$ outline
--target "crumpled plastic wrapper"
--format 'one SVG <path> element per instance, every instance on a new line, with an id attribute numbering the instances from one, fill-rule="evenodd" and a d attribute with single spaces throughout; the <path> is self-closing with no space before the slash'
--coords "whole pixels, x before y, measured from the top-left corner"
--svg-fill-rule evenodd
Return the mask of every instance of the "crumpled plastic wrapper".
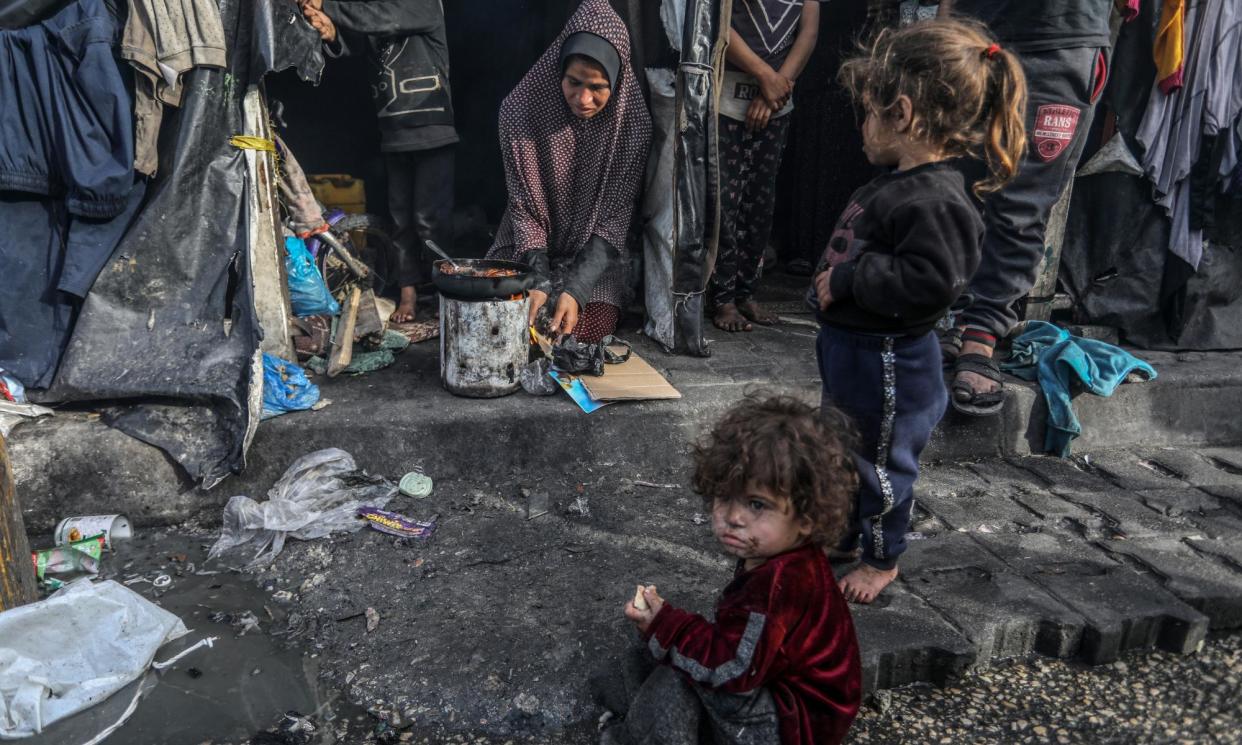
<path id="1" fill-rule="evenodd" d="M 270 564 L 282 552 L 286 537 L 308 540 L 324 537 L 334 532 L 354 532 L 365 525 L 355 515 L 360 506 L 384 507 L 397 493 L 398 487 L 386 479 L 370 476 L 358 469 L 351 455 L 339 449 L 331 448 L 310 453 L 296 460 L 269 492 L 267 502 L 258 502 L 246 496 L 233 496 L 224 509 L 221 535 L 208 553 L 208 561 L 229 554 L 253 551 L 246 569 Z"/>

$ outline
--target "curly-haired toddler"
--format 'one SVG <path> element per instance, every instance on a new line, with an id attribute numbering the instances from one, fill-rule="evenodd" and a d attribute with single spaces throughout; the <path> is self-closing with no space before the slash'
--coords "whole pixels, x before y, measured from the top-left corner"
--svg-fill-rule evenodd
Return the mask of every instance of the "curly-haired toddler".
<path id="1" fill-rule="evenodd" d="M 695 451 L 694 486 L 711 511 L 713 531 L 723 551 L 737 559 L 734 576 L 719 598 L 714 621 L 671 605 L 650 586 L 643 590 L 644 609 L 627 602 L 624 613 L 641 632 L 655 666 L 631 700 L 609 708 L 626 709 L 623 722 L 605 731 L 605 743 L 698 743 L 700 731 L 716 743 L 836 743 L 842 740 L 856 714 L 861 696 L 860 659 L 852 620 L 824 550 L 845 528 L 857 480 L 843 431 L 818 410 L 790 397 L 747 398 L 728 412 Z"/>

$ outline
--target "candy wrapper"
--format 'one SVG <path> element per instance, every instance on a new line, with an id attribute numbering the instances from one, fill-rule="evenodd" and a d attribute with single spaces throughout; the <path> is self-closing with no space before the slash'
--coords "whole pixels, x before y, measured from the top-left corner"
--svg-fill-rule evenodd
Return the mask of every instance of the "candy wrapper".
<path id="1" fill-rule="evenodd" d="M 427 522 L 417 521 L 400 514 L 368 506 L 358 508 L 357 515 L 367 520 L 369 527 L 380 532 L 400 537 L 425 539 L 431 536 L 435 529 L 435 524 L 434 520 Z"/>

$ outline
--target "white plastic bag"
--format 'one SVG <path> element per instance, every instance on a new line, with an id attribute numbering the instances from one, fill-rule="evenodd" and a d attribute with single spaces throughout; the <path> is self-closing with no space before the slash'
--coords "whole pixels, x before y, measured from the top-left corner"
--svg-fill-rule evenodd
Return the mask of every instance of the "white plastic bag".
<path id="1" fill-rule="evenodd" d="M 13 739 L 37 734 L 52 723 L 98 704 L 146 672 L 160 646 L 188 632 L 179 618 L 112 580 L 94 583 L 85 578 L 71 583 L 47 599 L 0 613 L 0 739 Z"/>
<path id="2" fill-rule="evenodd" d="M 331 533 L 359 530 L 365 523 L 355 516 L 359 506 L 384 507 L 397 492 L 397 487 L 386 479 L 366 475 L 358 470 L 351 455 L 333 447 L 305 455 L 292 464 L 268 493 L 268 501 L 260 503 L 246 496 L 233 496 L 225 507 L 221 535 L 210 551 L 207 559 L 215 559 L 232 549 L 245 546 L 255 552 L 247 567 L 251 568 L 272 562 L 282 551 L 286 536 L 307 540 L 323 537 Z"/>

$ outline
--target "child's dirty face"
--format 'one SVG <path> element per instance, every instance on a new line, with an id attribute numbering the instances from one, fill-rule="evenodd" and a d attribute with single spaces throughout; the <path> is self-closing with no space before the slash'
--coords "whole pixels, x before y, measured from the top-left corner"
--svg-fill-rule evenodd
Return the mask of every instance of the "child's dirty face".
<path id="1" fill-rule="evenodd" d="M 718 497 L 713 501 L 712 520 L 714 534 L 727 553 L 746 560 L 749 568 L 765 559 L 781 554 L 804 543 L 811 533 L 810 520 L 797 514 L 788 498 L 775 495 L 764 487 L 751 484 L 742 493 L 731 497 Z"/>

